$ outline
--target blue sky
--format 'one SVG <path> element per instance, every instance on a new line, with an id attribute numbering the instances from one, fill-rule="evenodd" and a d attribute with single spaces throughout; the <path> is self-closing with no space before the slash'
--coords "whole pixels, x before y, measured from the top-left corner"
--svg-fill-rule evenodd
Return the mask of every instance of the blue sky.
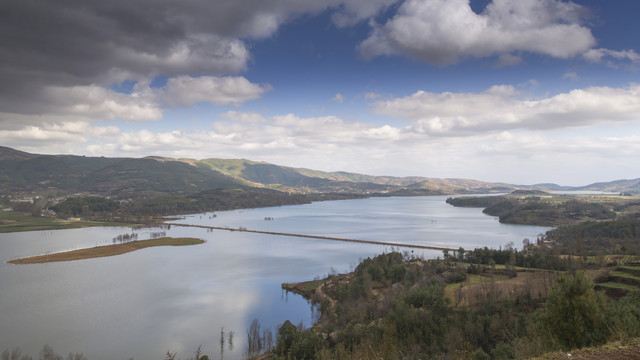
<path id="1" fill-rule="evenodd" d="M 0 4 L 0 80 L 0 144 L 35 153 L 138 157 L 153 155 L 202 159 L 212 157 L 241 158 L 328 171 L 349 171 L 375 175 L 453 177 L 524 184 L 547 182 L 572 185 L 639 177 L 640 153 L 640 47 L 636 17 L 640 12 L 639 1 L 483 0 L 270 0 L 162 1 L 140 0 L 100 2 L 76 0 L 55 7 L 43 0 Z"/>

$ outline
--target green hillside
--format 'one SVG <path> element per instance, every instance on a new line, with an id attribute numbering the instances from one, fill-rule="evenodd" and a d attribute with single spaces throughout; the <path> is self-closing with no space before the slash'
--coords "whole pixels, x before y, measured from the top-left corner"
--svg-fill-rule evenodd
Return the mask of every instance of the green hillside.
<path id="1" fill-rule="evenodd" d="M 216 159 L 212 158 L 194 162 L 199 166 L 204 166 L 223 173 L 251 186 L 266 186 L 288 190 L 303 189 L 321 192 L 377 192 L 395 195 L 425 195 L 471 193 L 482 193 L 498 191 L 510 191 L 516 188 L 513 184 L 494 183 L 465 179 L 443 179 L 419 177 L 409 177 L 375 176 L 342 171 L 334 172 L 328 172 L 304 168 L 298 168 L 275 165 L 263 162 L 256 162 L 243 159 Z"/>
<path id="2" fill-rule="evenodd" d="M 346 173 L 335 176 L 330 173 L 307 169 L 300 169 L 275 165 L 263 162 L 257 162 L 241 159 L 204 159 L 196 162 L 197 166 L 206 167 L 220 172 L 250 186 L 267 187 L 288 191 L 319 192 L 351 192 L 355 193 L 370 192 L 387 192 L 397 187 L 376 184 L 373 176 Z"/>
<path id="3" fill-rule="evenodd" d="M 294 193 L 325 193 L 394 195 L 400 196 L 510 192 L 516 189 L 532 189 L 536 187 L 478 181 L 469 179 L 412 177 L 375 176 L 342 171 L 330 172 L 283 166 L 243 159 L 177 159 L 158 157 L 134 158 L 114 158 L 65 155 L 44 155 L 32 154 L 5 147 L 0 147 L 0 191 L 4 194 L 72 193 L 87 192 L 104 195 L 127 197 L 153 197 L 161 195 L 186 195 L 213 189 L 224 189 L 244 187 L 267 188 Z M 543 184 L 536 188 L 546 189 L 583 190 L 640 193 L 640 179 L 593 184 L 578 188 L 561 187 L 553 184 Z"/>
<path id="4" fill-rule="evenodd" d="M 197 167 L 178 161 L 161 161 L 151 158 L 144 159 L 91 157 L 64 155 L 54 155 L 16 154 L 14 149 L 0 148 L 0 190 L 3 194 L 56 192 L 67 193 L 89 192 L 107 195 L 134 197 L 141 196 L 153 196 L 159 194 L 189 194 L 216 188 L 236 188 L 242 185 L 235 180 L 211 169 Z"/>

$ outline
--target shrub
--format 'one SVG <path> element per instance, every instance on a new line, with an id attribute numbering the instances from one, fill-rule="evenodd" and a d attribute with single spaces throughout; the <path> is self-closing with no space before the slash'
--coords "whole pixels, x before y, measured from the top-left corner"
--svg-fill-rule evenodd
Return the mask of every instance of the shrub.
<path id="1" fill-rule="evenodd" d="M 548 334 L 565 349 L 578 348 L 605 343 L 611 335 L 611 325 L 608 320 L 610 316 L 608 312 L 611 302 L 600 292 L 594 290 L 591 282 L 579 273 L 573 276 L 560 276 L 552 289 L 548 300 L 539 311 L 541 329 L 543 334 Z"/>

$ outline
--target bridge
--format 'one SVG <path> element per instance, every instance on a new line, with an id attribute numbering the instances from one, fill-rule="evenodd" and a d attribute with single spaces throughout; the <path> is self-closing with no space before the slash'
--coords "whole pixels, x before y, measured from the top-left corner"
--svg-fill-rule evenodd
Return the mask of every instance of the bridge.
<path id="1" fill-rule="evenodd" d="M 388 242 L 352 239 L 314 235 L 287 233 L 275 232 L 256 230 L 252 230 L 244 228 L 236 228 L 213 226 L 186 224 L 181 224 L 171 223 L 170 226 L 201 228 L 215 230 L 219 230 L 254 233 L 281 236 L 308 238 L 325 240 L 347 242 L 369 244 L 398 247 L 445 251 L 457 251 L 460 249 L 414 244 L 408 244 Z"/>

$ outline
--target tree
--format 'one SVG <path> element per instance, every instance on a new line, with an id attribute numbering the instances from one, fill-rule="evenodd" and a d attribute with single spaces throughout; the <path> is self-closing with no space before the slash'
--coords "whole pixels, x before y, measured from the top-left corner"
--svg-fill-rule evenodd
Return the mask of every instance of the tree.
<path id="1" fill-rule="evenodd" d="M 53 349 L 50 345 L 47 344 L 43 346 L 43 347 L 39 354 L 39 360 L 63 360 L 63 357 L 55 353 Z"/>
<path id="2" fill-rule="evenodd" d="M 290 348 L 293 343 L 298 331 L 296 327 L 287 319 L 284 324 L 278 328 L 278 333 L 277 338 L 276 353 L 280 355 L 286 356 L 289 352 Z"/>
<path id="3" fill-rule="evenodd" d="M 465 250 L 463 247 L 460 247 L 457 252 L 458 257 L 458 261 L 460 262 L 464 262 Z"/>
<path id="4" fill-rule="evenodd" d="M 3 351 L 1 357 L 2 360 L 32 360 L 31 356 L 26 355 L 22 355 L 22 352 L 20 348 L 15 348 L 10 352 L 7 350 Z"/>
<path id="5" fill-rule="evenodd" d="M 254 319 L 251 324 L 249 330 L 247 331 L 248 351 L 248 356 L 253 356 L 259 354 L 263 348 L 262 339 L 260 335 L 260 328 L 261 326 L 258 319 Z"/>
<path id="6" fill-rule="evenodd" d="M 609 317 L 608 310 L 610 302 L 601 292 L 597 292 L 593 289 L 592 284 L 581 272 L 571 276 L 561 276 L 557 278 L 555 286 L 551 290 L 549 298 L 539 313 L 542 330 L 565 349 L 578 348 L 605 343 L 611 335 L 611 327 L 608 321 Z"/>

